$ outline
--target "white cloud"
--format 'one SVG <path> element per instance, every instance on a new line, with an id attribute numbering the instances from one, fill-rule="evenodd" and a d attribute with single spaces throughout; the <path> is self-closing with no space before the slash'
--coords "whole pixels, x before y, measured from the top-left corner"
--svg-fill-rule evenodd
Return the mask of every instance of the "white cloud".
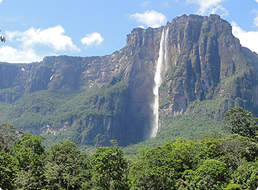
<path id="1" fill-rule="evenodd" d="M 0 0 L 0 4 L 2 1 L 4 0 Z"/>
<path id="2" fill-rule="evenodd" d="M 95 44 L 97 45 L 101 44 L 104 40 L 104 39 L 101 35 L 100 33 L 94 32 L 95 33 L 87 34 L 86 37 L 82 38 L 81 41 L 84 45 L 91 45 Z"/>
<path id="3" fill-rule="evenodd" d="M 31 48 L 35 46 L 36 45 L 46 45 L 52 48 L 56 51 L 65 51 L 69 50 L 76 51 L 80 51 L 80 49 L 75 46 L 72 41 L 70 37 L 64 35 L 65 31 L 62 27 L 63 26 L 57 26 L 45 29 L 38 28 L 40 29 L 36 29 L 33 27 L 26 31 L 22 32 L 16 31 L 14 32 L 6 31 L 7 37 L 10 41 L 16 40 L 14 41 L 19 41 L 22 43 L 22 47 L 27 48 Z"/>
<path id="4" fill-rule="evenodd" d="M 41 61 L 42 60 L 44 56 L 40 56 L 36 55 L 36 54 L 33 49 L 19 50 L 16 49 L 12 47 L 8 46 L 3 46 L 1 47 L 0 48 L 0 54 L 1 60 L 2 62 L 17 63 L 29 63 L 37 61 Z"/>
<path id="5" fill-rule="evenodd" d="M 148 10 L 143 13 L 144 14 L 137 13 L 130 15 L 130 18 L 135 20 L 142 24 L 144 24 L 150 27 L 155 28 L 159 27 L 166 24 L 167 20 L 166 16 L 161 13 L 154 11 L 156 10 L 148 11 Z"/>
<path id="6" fill-rule="evenodd" d="M 138 28 L 140 28 L 144 29 L 146 28 L 142 25 L 139 25 Z"/>
<path id="7" fill-rule="evenodd" d="M 258 0 L 255 1 L 258 3 Z"/>
<path id="8" fill-rule="evenodd" d="M 214 14 L 220 12 L 221 12 L 221 16 L 227 16 L 228 14 L 228 10 L 224 8 L 221 4 L 221 3 L 226 0 L 188 0 L 185 2 L 189 3 L 193 3 L 199 5 L 199 9 L 198 9 L 197 13 L 202 15 L 207 14 Z"/>
<path id="9" fill-rule="evenodd" d="M 257 53 L 258 53 L 258 31 L 248 31 L 250 32 L 245 31 L 239 27 L 237 23 L 233 22 L 230 24 L 232 25 L 232 29 L 233 35 L 239 39 L 242 46 L 244 46 Z"/>
<path id="10" fill-rule="evenodd" d="M 4 44 L 0 47 L 0 61 L 8 62 L 13 63 L 28 63 L 37 61 L 41 61 L 45 55 L 39 55 L 35 50 L 35 46 L 47 46 L 51 49 L 55 51 L 80 51 L 80 49 L 75 46 L 72 41 L 70 37 L 64 35 L 65 31 L 61 26 L 57 26 L 45 29 L 38 28 L 40 29 L 31 28 L 23 32 L 17 31 L 7 31 L 6 34 L 7 42 L 5 43 L 11 44 L 11 42 L 21 43 L 17 46 L 13 47 L 8 46 Z"/>

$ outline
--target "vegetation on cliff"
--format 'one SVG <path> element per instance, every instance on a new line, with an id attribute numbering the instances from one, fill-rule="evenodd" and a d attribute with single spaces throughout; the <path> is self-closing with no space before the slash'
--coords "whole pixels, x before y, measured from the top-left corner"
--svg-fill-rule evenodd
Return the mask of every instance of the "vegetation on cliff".
<path id="1" fill-rule="evenodd" d="M 38 91 L 24 95 L 23 97 L 16 101 L 13 105 L 5 103 L 1 103 L 1 122 L 7 122 L 26 132 L 32 132 L 38 134 L 44 134 L 48 140 L 47 146 L 51 145 L 56 139 L 61 140 L 66 139 L 74 142 L 79 145 L 87 144 L 90 145 L 101 143 L 96 141 L 103 141 L 103 138 L 99 136 L 98 139 L 93 139 L 99 134 L 103 136 L 107 135 L 103 128 L 107 126 L 101 125 L 105 118 L 112 118 L 123 117 L 122 109 L 126 102 L 125 99 L 128 92 L 128 84 L 121 81 L 113 81 L 100 88 L 93 86 L 90 90 L 84 91 L 53 90 L 49 91 Z M 94 125 L 94 121 L 90 122 L 91 119 L 99 120 L 99 125 Z M 91 128 L 93 128 L 94 135 L 87 133 Z M 31 128 L 34 128 L 39 131 L 31 131 Z M 53 136 L 59 132 L 60 132 L 57 136 Z M 64 134 L 60 131 L 67 132 Z M 92 138 L 88 137 L 91 135 Z"/>

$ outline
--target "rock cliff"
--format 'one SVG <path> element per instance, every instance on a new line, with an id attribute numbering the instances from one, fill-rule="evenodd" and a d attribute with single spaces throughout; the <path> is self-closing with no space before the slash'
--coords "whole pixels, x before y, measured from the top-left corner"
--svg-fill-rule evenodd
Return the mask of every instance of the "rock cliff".
<path id="1" fill-rule="evenodd" d="M 234 106 L 242 106 L 258 115 L 258 82 L 257 78 L 258 66 L 258 55 L 248 49 L 241 46 L 238 39 L 233 36 L 230 24 L 216 15 L 206 17 L 195 15 L 183 15 L 174 19 L 163 27 L 146 29 L 136 28 L 127 36 L 127 42 L 126 46 L 110 55 L 99 57 L 77 57 L 61 56 L 45 57 L 43 61 L 29 64 L 16 64 L 0 63 L 0 100 L 2 104 L 2 110 L 9 110 L 0 118 L 0 122 L 8 122 L 23 130 L 38 134 L 50 134 L 68 136 L 81 145 L 108 145 L 109 140 L 117 139 L 119 144 L 123 146 L 148 139 L 151 133 L 154 117 L 152 104 L 155 98 L 153 93 L 154 79 L 159 53 L 162 33 L 166 33 L 164 44 L 164 55 L 161 72 L 163 82 L 159 91 L 159 124 L 164 129 L 167 125 L 166 118 L 181 115 L 197 115 L 201 112 L 207 112 L 207 108 L 198 108 L 192 105 L 199 102 L 219 99 L 223 108 L 209 108 L 209 113 L 219 115 L 219 119 L 228 108 Z M 24 122 L 32 119 L 36 122 Z"/>
<path id="2" fill-rule="evenodd" d="M 238 99 L 245 103 L 244 107 L 253 111 L 255 111 L 257 76 L 257 54 L 252 52 L 246 48 L 241 47 L 238 39 L 233 36 L 230 24 L 216 15 L 212 15 L 209 17 L 203 17 L 192 15 L 188 17 L 184 15 L 180 18 L 174 19 L 172 23 L 167 25 L 170 29 L 169 38 L 170 39 L 168 49 L 170 61 L 170 68 L 166 73 L 160 95 L 162 103 L 160 107 L 161 114 L 172 115 L 182 114 L 187 111 L 187 103 L 198 100 L 207 100 L 217 98 L 226 98 L 234 101 Z"/>

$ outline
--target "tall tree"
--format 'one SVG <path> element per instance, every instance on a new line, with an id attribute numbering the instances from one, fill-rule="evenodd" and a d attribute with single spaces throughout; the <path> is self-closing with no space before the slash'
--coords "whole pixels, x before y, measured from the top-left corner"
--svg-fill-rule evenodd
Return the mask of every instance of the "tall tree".
<path id="1" fill-rule="evenodd" d="M 245 163 L 239 167 L 235 171 L 232 175 L 232 183 L 234 183 L 240 185 L 241 189 L 257 189 L 258 185 L 258 178 L 257 180 L 258 172 L 258 163 L 256 162 L 247 162 Z"/>
<path id="2" fill-rule="evenodd" d="M 15 159 L 14 159 L 12 154 L 4 152 L 5 151 L 0 151 L 0 187 L 5 190 L 11 190 L 15 189 L 14 186 L 14 182 L 16 175 L 16 166 Z"/>
<path id="3" fill-rule="evenodd" d="M 128 164 L 124 155 L 121 149 L 115 143 L 115 146 L 111 147 L 99 147 L 93 157 L 92 164 L 93 162 L 93 172 L 92 181 L 94 189 L 111 190 L 124 190 L 128 189 L 127 177 L 128 169 Z"/>
<path id="4" fill-rule="evenodd" d="M 14 143 L 17 142 L 20 137 L 24 134 L 23 132 L 16 129 L 12 126 L 13 125 L 3 123 L 3 124 L 0 125 L 0 150 L 2 150 L 6 152 L 10 151 L 13 147 Z"/>
<path id="5" fill-rule="evenodd" d="M 182 177 L 182 172 L 187 169 L 192 169 L 196 164 L 197 160 L 195 156 L 198 151 L 199 153 L 199 143 L 191 141 L 187 141 L 183 138 L 179 138 L 176 142 L 170 141 L 166 142 L 162 147 L 158 147 L 145 151 L 143 156 L 140 157 L 138 161 L 134 163 L 130 171 L 130 177 L 132 181 L 132 189 L 162 189 L 166 190 L 171 189 L 178 189 L 176 186 L 177 180 Z"/>
<path id="6" fill-rule="evenodd" d="M 69 190 L 74 189 L 89 189 L 88 179 L 90 179 L 89 168 L 89 162 L 86 154 L 81 152 L 78 147 L 78 146 L 73 143 L 69 141 L 66 141 L 60 144 L 53 144 L 48 151 L 48 155 L 46 167 L 46 175 L 48 183 L 47 189 L 59 189 L 57 190 L 65 189 Z"/>
<path id="7" fill-rule="evenodd" d="M 250 138 L 256 141 L 258 140 L 258 126 L 257 124 L 258 118 L 254 117 L 252 113 L 240 107 L 235 107 L 230 109 L 225 113 L 224 122 L 224 129 L 225 129 L 232 134 L 238 134 L 242 136 Z"/>
<path id="8" fill-rule="evenodd" d="M 227 180 L 229 176 L 227 169 L 227 165 L 223 162 L 216 160 L 212 159 L 208 159 L 204 161 L 196 171 L 188 170 L 185 171 L 185 178 L 188 179 L 188 182 L 185 189 L 189 189 L 208 190 L 206 189 L 213 190 L 218 190 L 222 189 L 227 186 L 228 181 Z"/>
<path id="9" fill-rule="evenodd" d="M 19 137 L 21 137 L 23 133 L 23 132 L 20 131 L 15 129 L 12 125 L 6 124 L 1 124 L 0 127 L 0 186 L 4 189 L 14 189 L 14 183 L 16 172 L 17 172 L 16 167 L 16 161 L 13 156 L 13 148 L 14 144 L 18 141 Z"/>
<path id="10" fill-rule="evenodd" d="M 19 170 L 17 174 L 15 182 L 15 186 L 17 189 L 26 190 L 35 190 L 40 189 L 44 186 L 46 181 L 44 173 L 45 157 L 45 149 L 43 143 L 42 145 L 43 136 L 32 135 L 30 134 L 25 134 L 19 142 L 15 145 L 14 150 L 14 157 L 16 158 L 17 162 L 17 166 Z"/>

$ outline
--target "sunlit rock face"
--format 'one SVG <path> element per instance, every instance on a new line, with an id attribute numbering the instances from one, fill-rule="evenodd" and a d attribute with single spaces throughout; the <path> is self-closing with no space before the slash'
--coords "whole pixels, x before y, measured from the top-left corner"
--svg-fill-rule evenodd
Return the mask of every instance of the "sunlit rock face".
<path id="1" fill-rule="evenodd" d="M 216 15 L 212 15 L 209 17 L 204 17 L 193 15 L 188 16 L 183 15 L 182 17 L 174 19 L 172 23 L 168 24 L 170 29 L 169 34 L 169 44 L 168 49 L 170 68 L 166 74 L 164 87 L 167 91 L 161 90 L 160 98 L 170 97 L 166 105 L 161 107 L 161 111 L 167 114 L 183 114 L 187 108 L 187 102 L 197 100 L 202 100 L 213 97 L 221 82 L 224 78 L 232 76 L 235 72 L 240 71 L 242 66 L 243 68 L 246 63 L 246 58 L 239 42 L 232 34 L 232 30 L 230 24 Z"/>
<path id="2" fill-rule="evenodd" d="M 122 93 L 112 97 L 112 102 L 120 101 L 118 112 L 116 116 L 95 115 L 83 118 L 81 132 L 86 131 L 88 135 L 80 142 L 87 144 L 107 145 L 110 139 L 118 139 L 119 144 L 124 146 L 133 143 L 145 140 L 156 135 L 160 127 L 166 127 L 161 116 L 173 116 L 186 114 L 189 109 L 188 103 L 197 100 L 201 101 L 218 97 L 226 98 L 234 100 L 240 98 L 239 105 L 244 106 L 250 110 L 258 113 L 258 85 L 257 81 L 258 55 L 245 48 L 241 47 L 239 40 L 232 35 L 232 29 L 229 23 L 216 15 L 206 17 L 194 15 L 188 16 L 184 15 L 174 19 L 163 27 L 143 29 L 139 28 L 133 29 L 126 39 L 126 46 L 110 55 L 99 57 L 80 57 L 58 56 L 46 57 L 42 62 L 27 64 L 12 64 L 4 63 L 0 64 L 0 101 L 13 104 L 25 94 L 48 90 L 58 90 L 67 89 L 72 91 L 83 90 L 89 90 L 95 85 L 101 86 L 112 81 L 116 75 L 122 74 L 122 80 L 128 83 L 128 89 Z M 31 126 L 31 132 L 38 134 L 48 131 L 56 133 L 67 130 L 77 121 L 63 121 L 57 129 L 51 129 L 51 125 L 39 126 Z M 107 110 L 111 110 L 119 105 L 111 103 Z M 93 141 L 100 133 L 104 139 Z M 159 83 L 154 77 L 159 76 Z"/>

